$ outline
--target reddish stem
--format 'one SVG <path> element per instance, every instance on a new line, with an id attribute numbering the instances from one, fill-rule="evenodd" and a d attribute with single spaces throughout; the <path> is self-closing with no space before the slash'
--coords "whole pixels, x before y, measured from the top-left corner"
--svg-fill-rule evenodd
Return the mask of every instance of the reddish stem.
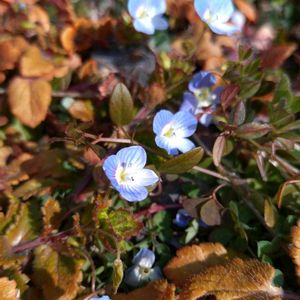
<path id="1" fill-rule="evenodd" d="M 150 207 L 144 210 L 138 212 L 133 215 L 137 218 L 139 218 L 144 216 L 148 216 L 150 215 L 158 212 L 161 211 L 168 209 L 178 208 L 182 208 L 182 205 L 180 204 L 165 204 L 167 205 L 153 203 Z"/>

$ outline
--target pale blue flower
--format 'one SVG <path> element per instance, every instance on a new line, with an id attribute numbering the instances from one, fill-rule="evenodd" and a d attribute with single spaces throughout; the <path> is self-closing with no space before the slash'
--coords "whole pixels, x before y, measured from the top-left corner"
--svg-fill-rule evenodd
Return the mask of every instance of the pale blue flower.
<path id="1" fill-rule="evenodd" d="M 154 116 L 153 126 L 153 130 L 156 135 L 155 140 L 157 146 L 167 151 L 169 155 L 177 155 L 179 151 L 184 153 L 189 151 L 195 147 L 194 143 L 190 141 L 187 137 L 189 137 L 195 133 L 197 126 L 197 121 L 194 115 L 186 111 L 180 111 L 175 114 L 167 110 L 161 110 Z"/>
<path id="2" fill-rule="evenodd" d="M 94 297 L 89 299 L 90 300 L 111 300 L 109 296 L 103 295 L 105 296 L 99 297 L 94 298 L 96 297 Z"/>
<path id="3" fill-rule="evenodd" d="M 216 109 L 220 101 L 220 95 L 223 90 L 223 87 L 219 87 L 214 90 L 211 89 L 216 83 L 216 78 L 212 73 L 205 71 L 200 71 L 194 75 L 188 85 L 189 91 L 185 92 L 183 96 L 183 101 L 179 111 L 187 111 L 195 115 L 201 114 L 199 121 L 201 124 L 207 127 L 211 124 L 213 120 L 213 116 L 212 114 Z"/>
<path id="4" fill-rule="evenodd" d="M 174 224 L 181 228 L 186 228 L 191 220 L 192 220 L 192 218 L 185 209 L 179 209 L 176 214 L 176 216 L 173 222 L 174 222 Z"/>
<path id="5" fill-rule="evenodd" d="M 140 146 L 131 146 L 120 150 L 116 155 L 109 156 L 105 161 L 103 165 L 103 170 L 113 186 L 120 194 L 123 198 L 131 202 L 144 200 L 148 196 L 148 191 L 146 187 L 155 184 L 159 179 L 155 172 L 149 169 L 144 168 L 146 164 L 147 156 L 145 150 Z"/>
<path id="6" fill-rule="evenodd" d="M 168 24 L 166 20 L 163 16 L 166 10 L 166 4 L 165 0 L 128 0 L 128 10 L 130 14 L 134 20 L 133 24 L 135 29 L 139 32 L 141 32 L 149 35 L 153 34 L 157 30 L 164 30 L 168 28 Z"/>
<path id="7" fill-rule="evenodd" d="M 126 270 L 124 282 L 130 286 L 135 287 L 142 283 L 149 281 L 160 279 L 162 278 L 162 274 L 159 267 L 151 268 L 154 264 L 155 260 L 155 254 L 151 250 L 144 248 L 139 251 L 134 257 L 132 262 L 133 266 Z"/>
<path id="8" fill-rule="evenodd" d="M 195 9 L 197 13 L 204 22 L 206 22 L 212 31 L 218 34 L 225 35 L 231 35 L 235 33 L 240 31 L 240 28 L 232 23 L 230 23 L 232 17 L 234 13 L 234 6 L 231 0 L 195 0 L 194 3 Z"/>

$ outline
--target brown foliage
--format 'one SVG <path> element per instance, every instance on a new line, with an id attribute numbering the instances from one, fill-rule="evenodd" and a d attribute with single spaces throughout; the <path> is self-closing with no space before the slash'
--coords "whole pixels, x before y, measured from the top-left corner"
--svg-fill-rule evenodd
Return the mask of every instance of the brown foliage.
<path id="1" fill-rule="evenodd" d="M 18 291 L 16 288 L 16 283 L 14 280 L 10 280 L 6 277 L 1 277 L 0 280 L 0 299 L 3 300 L 16 300 L 20 298 L 18 296 L 17 298 L 18 292 Z"/>
<path id="2" fill-rule="evenodd" d="M 202 270 L 196 275 L 191 276 L 184 286 L 179 298 L 179 300 L 193 300 L 206 295 L 214 295 L 217 300 L 230 300 L 235 299 L 246 300 L 281 300 L 282 290 L 272 285 L 272 280 L 274 276 L 275 270 L 271 265 L 265 264 L 255 260 L 248 260 L 234 259 L 225 264 L 212 266 Z"/>
<path id="3" fill-rule="evenodd" d="M 299 285 L 300 283 L 300 219 L 299 219 L 296 226 L 293 226 L 291 229 L 291 239 L 292 245 L 290 250 L 290 254 L 294 262 L 296 270 L 296 274 L 298 282 Z"/>
<path id="4" fill-rule="evenodd" d="M 178 250 L 175 257 L 171 259 L 168 263 L 164 268 L 164 272 L 167 278 L 176 284 L 176 286 L 182 286 L 187 278 L 192 275 L 195 274 L 209 266 L 217 265 L 226 261 L 226 257 L 227 252 L 225 248 L 220 244 L 208 243 L 204 243 L 199 245 L 186 246 Z"/>
<path id="5" fill-rule="evenodd" d="M 140 299 L 147 300 L 175 300 L 175 287 L 173 284 L 169 284 L 166 280 L 160 280 L 156 281 L 150 282 L 147 286 L 137 289 L 127 294 L 123 293 L 120 293 L 116 295 L 112 296 L 112 300 L 142 300 Z"/>
<path id="6" fill-rule="evenodd" d="M 46 81 L 42 79 L 27 79 L 20 77 L 15 77 L 10 83 L 8 89 L 8 98 L 12 113 L 23 123 L 28 126 L 32 128 L 36 127 L 45 119 L 47 112 L 49 106 L 51 101 L 51 85 Z"/>

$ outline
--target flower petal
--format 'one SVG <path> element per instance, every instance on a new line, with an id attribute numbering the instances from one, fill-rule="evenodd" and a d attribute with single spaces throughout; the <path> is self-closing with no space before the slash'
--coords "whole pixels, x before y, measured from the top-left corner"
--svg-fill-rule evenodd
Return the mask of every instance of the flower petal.
<path id="1" fill-rule="evenodd" d="M 160 110 L 155 116 L 153 122 L 153 130 L 155 134 L 160 134 L 165 125 L 171 122 L 173 115 L 170 111 L 166 110 Z"/>
<path id="2" fill-rule="evenodd" d="M 211 87 L 216 84 L 216 78 L 212 73 L 205 71 L 201 71 L 196 74 L 193 77 L 188 86 L 189 90 L 192 92 L 194 92 L 204 87 L 209 88 L 207 87 Z"/>
<path id="3" fill-rule="evenodd" d="M 183 101 L 180 107 L 180 110 L 185 111 L 187 111 L 193 114 L 194 114 L 197 108 L 197 101 L 195 97 L 192 93 L 188 92 L 184 92 L 183 99 Z"/>
<path id="4" fill-rule="evenodd" d="M 139 271 L 139 266 L 135 265 L 126 270 L 125 273 L 124 282 L 128 285 L 132 287 L 134 287 L 138 286 L 141 280 L 141 275 Z"/>
<path id="5" fill-rule="evenodd" d="M 150 35 L 154 34 L 155 30 L 153 23 L 151 18 L 145 18 L 141 19 L 135 19 L 133 24 L 136 31 L 144 33 Z"/>
<path id="6" fill-rule="evenodd" d="M 194 2 L 194 6 L 197 13 L 200 17 L 200 18 L 206 22 L 206 18 L 205 14 L 206 14 L 208 10 L 209 12 L 212 17 L 212 19 L 218 19 L 218 21 L 224 23 L 228 21 L 231 17 L 234 11 L 234 7 L 232 1 L 233 0 L 195 0 Z"/>
<path id="7" fill-rule="evenodd" d="M 156 15 L 163 14 L 166 12 L 166 1 L 164 0 L 148 0 L 148 6 L 153 8 L 153 11 L 154 9 Z"/>
<path id="8" fill-rule="evenodd" d="M 147 268 L 151 268 L 155 261 L 155 254 L 150 250 L 146 248 L 143 248 L 135 255 L 132 262 L 134 265 L 138 265 L 141 267 Z"/>
<path id="9" fill-rule="evenodd" d="M 168 23 L 166 19 L 161 15 L 159 15 L 155 16 L 152 20 L 152 23 L 155 28 L 155 29 L 160 30 L 166 30 L 168 27 Z"/>
<path id="10" fill-rule="evenodd" d="M 212 114 L 208 113 L 204 113 L 200 118 L 199 122 L 206 127 L 210 126 L 210 125 L 212 122 L 213 118 Z"/>
<path id="11" fill-rule="evenodd" d="M 229 36 L 235 33 L 240 32 L 240 28 L 232 24 L 228 23 L 224 23 L 214 22 L 215 23 L 210 23 L 208 24 L 212 31 L 218 34 L 223 35 L 227 35 Z"/>
<path id="12" fill-rule="evenodd" d="M 164 278 L 163 277 L 162 273 L 159 267 L 154 267 L 154 268 L 150 270 L 149 275 L 149 279 L 152 281 L 160 279 Z"/>
<path id="13" fill-rule="evenodd" d="M 117 155 L 112 155 L 105 159 L 103 166 L 103 169 L 107 177 L 111 180 L 115 179 L 116 170 L 117 170 L 119 163 L 119 159 L 118 161 Z"/>
<path id="14" fill-rule="evenodd" d="M 177 148 L 183 153 L 185 153 L 191 150 L 196 147 L 195 146 L 194 143 L 188 139 L 184 138 L 185 139 L 181 139 L 178 143 Z"/>
<path id="15" fill-rule="evenodd" d="M 179 137 L 183 138 L 191 136 L 196 130 L 197 126 L 197 121 L 195 117 L 195 116 L 188 112 L 184 111 L 178 111 L 174 116 L 172 122 L 172 126 L 174 129 L 176 136 Z"/>
<path id="16" fill-rule="evenodd" d="M 158 181 L 159 181 L 159 178 L 153 170 L 147 169 L 142 169 L 140 170 L 139 170 L 133 174 L 132 175 L 135 184 L 142 186 L 150 186 L 154 184 Z"/>
<path id="17" fill-rule="evenodd" d="M 142 169 L 145 165 L 147 160 L 147 156 L 145 150 L 140 146 L 130 146 L 132 147 L 127 147 L 120 150 L 116 155 L 120 165 L 125 168 L 136 169 Z"/>
<path id="18" fill-rule="evenodd" d="M 177 144 L 177 139 L 175 138 L 172 139 L 161 136 L 156 136 L 155 139 L 155 141 L 158 147 L 159 147 L 166 150 L 167 151 L 169 155 L 177 155 L 178 153 L 177 147 L 176 142 Z"/>
<path id="19" fill-rule="evenodd" d="M 131 184 L 129 185 L 120 185 L 119 189 L 118 190 L 123 198 L 130 202 L 134 202 L 141 201 L 147 198 L 148 194 L 148 190 L 145 187 Z"/>
<path id="20" fill-rule="evenodd" d="M 137 13 L 139 9 L 143 4 L 144 1 L 142 0 L 129 0 L 128 3 L 128 10 L 130 14 L 133 18 L 137 18 L 138 17 Z"/>

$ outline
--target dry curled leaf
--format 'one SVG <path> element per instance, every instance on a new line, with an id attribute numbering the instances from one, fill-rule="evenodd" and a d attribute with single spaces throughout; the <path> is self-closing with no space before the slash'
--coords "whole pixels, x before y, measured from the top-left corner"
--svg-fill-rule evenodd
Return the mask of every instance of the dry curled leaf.
<path id="1" fill-rule="evenodd" d="M 83 122 L 89 122 L 94 120 L 94 111 L 93 106 L 90 100 L 75 100 L 71 105 L 68 110 L 69 112 L 74 118 L 79 120 Z"/>
<path id="2" fill-rule="evenodd" d="M 272 281 L 275 273 L 275 269 L 271 265 L 262 263 L 257 260 L 248 260 L 234 259 L 224 264 L 209 267 L 202 270 L 196 275 L 191 276 L 184 286 L 180 295 L 179 300 L 193 300 L 206 295 L 214 295 L 217 300 L 230 300 L 234 299 L 239 300 L 277 300 L 281 299 L 282 293 L 282 289 L 272 285 Z"/>
<path id="3" fill-rule="evenodd" d="M 297 222 L 297 224 L 291 228 L 291 235 L 290 233 L 292 245 L 290 250 L 290 254 L 294 262 L 296 270 L 296 273 L 298 284 L 300 284 L 300 218 Z"/>
<path id="4" fill-rule="evenodd" d="M 202 270 L 210 266 L 216 265 L 224 262 L 228 259 L 226 257 L 227 251 L 221 244 L 217 243 L 203 243 L 198 245 L 186 246 L 178 250 L 175 257 L 171 259 L 165 267 L 164 272 L 167 278 L 176 284 L 176 286 L 182 286 L 187 278 L 192 275 L 197 273 Z"/>
<path id="5" fill-rule="evenodd" d="M 47 111 L 51 101 L 51 85 L 47 81 L 39 79 L 26 79 L 19 77 L 15 77 L 10 83 L 8 89 L 8 99 L 12 113 L 23 123 L 29 127 L 34 128 L 38 126 L 46 117 Z"/>
<path id="6" fill-rule="evenodd" d="M 20 298 L 18 296 L 19 292 L 16 287 L 16 283 L 14 280 L 10 280 L 6 277 L 1 277 L 0 280 L 0 299 L 3 300 L 16 300 Z"/>
<path id="7" fill-rule="evenodd" d="M 175 298 L 175 287 L 173 284 L 169 284 L 166 280 L 159 280 L 157 281 L 153 281 L 151 282 L 146 286 L 142 288 L 137 289 L 127 294 L 123 293 L 120 293 L 116 295 L 112 296 L 112 300 L 142 300 L 140 299 L 147 300 L 174 300 Z"/>
<path id="8" fill-rule="evenodd" d="M 63 255 L 46 245 L 42 245 L 35 249 L 34 270 L 33 280 L 37 286 L 41 288 L 43 292 L 43 300 L 72 300 L 76 297 L 79 285 L 82 279 L 81 266 L 82 268 L 82 261 L 69 256 Z"/>

